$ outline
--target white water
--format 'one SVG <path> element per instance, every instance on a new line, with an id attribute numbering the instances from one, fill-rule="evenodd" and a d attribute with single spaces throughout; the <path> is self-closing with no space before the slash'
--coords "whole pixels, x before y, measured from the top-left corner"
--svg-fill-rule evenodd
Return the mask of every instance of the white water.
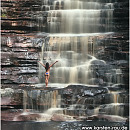
<path id="1" fill-rule="evenodd" d="M 92 65 L 97 65 L 98 67 L 107 66 L 105 62 L 96 58 L 96 53 L 98 49 L 103 49 L 98 46 L 98 42 L 103 39 L 110 36 L 113 32 L 112 33 L 113 8 L 113 4 L 111 0 L 107 3 L 101 3 L 100 0 L 94 1 L 96 0 L 91 0 L 91 2 L 84 1 L 78 0 L 63 0 L 65 1 L 59 0 L 55 0 L 50 6 L 48 0 L 44 0 L 42 8 L 45 6 L 45 10 L 48 14 L 47 20 L 47 24 L 49 33 L 48 35 L 44 40 L 40 57 L 40 61 L 45 64 L 47 61 L 51 64 L 57 60 L 59 61 L 51 70 L 51 74 L 49 84 L 51 83 L 50 87 L 54 86 L 59 88 L 64 87 L 68 84 L 94 84 L 93 79 L 93 71 L 91 68 Z M 32 91 L 28 92 L 24 92 L 24 113 L 26 112 L 27 106 L 30 106 L 30 109 L 42 112 L 42 116 L 39 120 L 43 121 L 49 120 L 53 114 L 58 112 L 62 114 L 63 110 L 61 107 L 61 97 L 58 91 L 52 91 L 48 92 L 44 91 L 39 91 L 34 92 Z M 108 114 L 115 113 L 113 114 L 119 115 L 119 114 L 123 115 L 123 110 L 120 106 L 120 103 L 118 103 L 119 95 L 118 93 L 113 93 L 112 100 L 113 100 L 111 106 L 106 105 L 105 112 Z M 40 64 L 39 71 L 39 77 L 42 77 L 44 80 L 43 73 L 44 69 Z M 115 74 L 121 74 L 122 72 L 118 69 L 116 69 L 112 72 L 113 67 L 110 71 L 111 76 L 115 72 Z M 93 114 L 99 114 L 100 107 L 93 108 Z M 70 109 L 74 110 L 77 104 L 71 104 Z M 120 83 L 120 78 L 116 77 L 116 83 Z M 85 108 L 82 104 L 80 109 L 81 111 Z M 43 87 L 40 83 L 35 87 Z M 112 84 L 112 78 L 107 80 Z M 67 109 L 64 109 L 64 114 L 67 114 Z M 100 71 L 104 74 L 104 71 L 101 67 Z M 40 27 L 44 23 L 39 23 Z M 45 40 L 49 37 L 49 41 Z M 64 2 L 64 7 L 62 6 Z M 43 17 L 40 16 L 39 19 Z M 34 104 L 34 99 L 36 101 Z M 74 115 L 73 111 L 69 111 L 73 113 Z M 80 116 L 80 110 L 79 113 Z"/>
<path id="2" fill-rule="evenodd" d="M 48 7 L 48 9 L 46 10 L 48 14 L 48 18 L 47 19 L 50 33 L 67 33 L 65 34 L 72 33 L 87 33 L 104 32 L 108 32 L 112 31 L 112 27 L 113 9 L 114 9 L 113 4 L 110 0 L 109 3 L 100 3 L 100 1 L 92 1 L 92 0 L 88 2 L 89 1 L 73 0 L 63 0 L 65 1 L 59 0 L 54 0 L 51 5 L 47 4 L 50 2 L 45 2 L 43 6 Z M 52 6 L 53 8 L 51 9 L 50 7 Z"/>
<path id="3" fill-rule="evenodd" d="M 42 50 L 41 62 L 48 54 L 48 57 L 51 57 L 51 63 L 50 64 L 56 61 L 56 60 L 60 61 L 52 68 L 51 73 L 51 77 L 53 77 L 50 82 L 53 83 L 75 83 L 88 84 L 89 79 L 88 74 L 89 73 L 91 72 L 90 68 L 91 64 L 93 64 L 97 63 L 97 65 L 105 65 L 105 62 L 97 59 L 93 56 L 91 55 L 95 55 L 95 51 L 97 46 L 97 41 L 99 37 L 106 37 L 104 36 L 108 34 L 100 33 L 96 33 L 92 34 L 82 34 L 78 35 L 70 34 L 59 34 L 61 35 L 55 34 L 51 34 L 49 35 L 50 39 L 48 43 L 49 45 L 48 51 L 44 50 L 46 49 L 42 49 L 43 51 Z M 42 61 L 45 63 L 47 61 L 49 61 L 50 62 L 47 58 L 46 61 Z"/>
<path id="4" fill-rule="evenodd" d="M 44 41 L 42 49 L 42 51 L 40 59 L 44 64 L 48 61 L 50 64 L 58 60 L 59 62 L 55 64 L 51 71 L 50 82 L 51 83 L 55 83 L 68 84 L 72 83 L 87 84 L 93 84 L 89 82 L 92 77 L 93 78 L 92 70 L 90 68 L 94 61 L 99 61 L 99 66 L 102 65 L 101 61 L 97 59 L 94 57 L 96 54 L 96 50 L 99 49 L 98 45 L 98 41 L 112 34 L 112 29 L 113 23 L 112 25 L 113 13 L 113 3 L 109 0 L 108 3 L 102 3 L 98 0 L 99 1 L 92 1 L 94 0 L 89 1 L 73 0 L 55 0 L 50 3 L 48 0 L 47 0 L 43 2 L 43 6 L 48 7 L 49 7 L 46 11 L 46 7 L 45 10 L 48 14 L 47 21 L 47 29 L 49 32 L 49 36 L 48 34 L 49 41 Z M 39 77 L 42 77 L 43 73 L 43 68 L 39 67 L 39 73 L 40 71 Z M 43 82 L 43 78 L 42 81 L 40 82 Z M 44 46 L 47 45 L 47 47 Z M 105 65 L 105 63 L 102 64 Z"/>

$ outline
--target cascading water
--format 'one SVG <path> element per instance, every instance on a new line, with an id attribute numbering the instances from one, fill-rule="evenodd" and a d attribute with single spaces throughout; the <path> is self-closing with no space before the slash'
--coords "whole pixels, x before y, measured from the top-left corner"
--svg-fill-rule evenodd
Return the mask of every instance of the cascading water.
<path id="1" fill-rule="evenodd" d="M 35 1 L 29 0 L 25 1 L 21 0 L 15 1 L 10 1 L 4 0 L 2 3 L 2 43 L 1 41 L 2 49 L 2 64 L 1 62 L 2 67 L 1 74 L 2 72 L 1 106 L 2 110 L 1 114 L 2 126 L 2 130 L 15 129 L 51 129 L 74 129 L 72 130 L 87 128 L 93 129 L 100 126 L 104 126 L 101 128 L 127 129 L 129 117 L 128 115 L 129 111 L 128 74 L 128 41 L 128 0 L 123 1 L 119 0 L 41 0 Z M 45 87 L 45 78 L 44 76 L 45 70 L 43 66 L 36 61 L 39 61 L 44 63 L 48 62 L 51 64 L 58 60 L 58 61 L 50 70 L 50 77 L 48 87 Z"/>
<path id="2" fill-rule="evenodd" d="M 97 51 L 96 50 L 100 48 L 98 45 L 102 39 L 110 37 L 113 33 L 113 9 L 114 11 L 113 1 L 109 0 L 105 3 L 104 3 L 99 0 L 97 1 L 93 0 L 89 1 L 73 0 L 57 0 L 51 1 L 47 0 L 49 1 L 44 1 L 42 8 L 42 10 L 44 6 L 44 11 L 46 11 L 48 15 L 47 18 L 47 28 L 49 35 L 45 38 L 40 59 L 44 64 L 46 61 L 53 62 L 56 60 L 60 61 L 54 67 L 51 71 L 50 83 L 56 83 L 61 84 L 65 83 L 70 84 L 91 84 L 102 85 L 106 82 L 106 85 L 120 84 L 122 83 L 121 76 L 121 70 L 113 66 L 109 66 L 103 61 L 96 58 Z M 99 110 L 99 106 L 94 110 L 97 115 Z M 103 76 L 106 75 L 106 79 L 104 82 Z M 77 109 L 74 107 L 72 103 L 72 109 Z M 46 38 L 48 39 L 46 43 Z"/>
<path id="3" fill-rule="evenodd" d="M 24 101 L 24 111 L 26 111 L 26 109 L 29 109 L 37 111 L 44 112 L 51 108 L 60 108 L 60 102 L 61 98 L 57 90 L 48 92 L 47 91 L 39 90 L 34 90 L 26 91 L 26 89 L 23 93 L 24 98 L 23 103 Z"/>
<path id="4" fill-rule="evenodd" d="M 48 15 L 47 22 L 48 20 L 48 27 L 50 31 L 50 33 L 70 33 L 74 34 L 79 33 L 86 33 L 105 32 L 111 32 L 112 30 L 112 26 L 113 8 L 113 3 L 110 1 L 107 2 L 109 3 L 102 3 L 99 1 L 92 1 L 68 0 L 60 1 L 62 0 L 55 0 L 49 5 L 50 1 L 48 0 L 48 2 L 43 3 L 45 4 L 44 6 L 50 6 L 49 10 L 44 9 L 47 11 Z"/>
<path id="5" fill-rule="evenodd" d="M 43 2 L 44 11 L 46 11 L 48 15 L 47 20 L 47 29 L 49 32 L 48 39 L 49 39 L 45 44 L 49 44 L 48 48 L 47 50 L 44 43 L 40 60 L 44 62 L 52 60 L 51 63 L 58 59 L 59 63 L 53 68 L 53 71 L 51 71 L 51 75 L 50 82 L 53 83 L 74 83 L 89 84 L 93 84 L 94 77 L 93 76 L 92 71 L 90 68 L 92 64 L 93 66 L 93 61 L 97 61 L 97 65 L 99 66 L 99 71 L 101 66 L 105 66 L 105 62 L 99 60 L 94 57 L 96 54 L 96 49 L 98 49 L 98 42 L 106 37 L 108 37 L 112 34 L 113 24 L 113 9 L 114 11 L 113 3 L 110 1 L 106 2 L 108 3 L 103 3 L 98 0 L 99 1 L 85 1 L 75 0 L 77 1 L 69 0 L 58 0 L 50 1 L 48 0 Z M 41 67 L 39 71 L 43 70 L 41 69 Z M 47 59 L 44 61 L 42 60 Z M 50 8 L 45 8 L 48 7 Z"/>
<path id="6" fill-rule="evenodd" d="M 45 64 L 47 61 L 51 64 L 57 60 L 59 61 L 51 70 L 51 75 L 49 81 L 49 85 L 51 88 L 53 83 L 58 84 L 62 87 L 62 84 L 84 84 L 89 86 L 88 89 L 92 85 L 96 85 L 96 87 L 99 85 L 113 86 L 117 84 L 122 84 L 122 71 L 118 67 L 113 65 L 109 65 L 104 61 L 96 58 L 97 50 L 101 50 L 105 48 L 100 46 L 100 42 L 105 39 L 110 38 L 113 33 L 113 11 L 114 9 L 112 0 L 108 0 L 105 4 L 99 0 L 89 0 L 85 1 L 81 0 L 47 0 L 42 3 L 41 10 L 47 13 L 47 22 L 46 29 L 49 33 L 41 40 L 42 46 L 40 57 L 40 61 Z M 103 113 L 110 115 L 117 115 L 124 116 L 124 109 L 121 105 L 122 101 L 118 103 L 119 94 L 111 92 L 109 93 L 113 98 L 108 97 L 112 100 L 108 104 L 98 105 L 103 103 L 96 104 L 95 99 L 91 98 L 93 93 L 86 93 L 91 97 L 83 97 L 80 95 L 78 100 L 70 103 L 65 103 L 69 106 L 66 107 L 64 103 L 63 98 L 69 98 L 67 97 L 63 97 L 63 93 L 58 94 L 59 90 L 48 91 L 44 90 L 31 90 L 33 91 L 24 92 L 24 111 L 26 111 L 26 108 L 31 109 L 34 113 L 34 110 L 40 112 L 48 113 L 53 114 L 58 111 L 59 112 L 66 115 L 77 116 L 84 116 L 85 114 L 92 115 L 97 115 Z M 39 69 L 39 76 L 42 84 L 44 81 L 44 69 L 40 64 Z M 43 30 L 42 29 L 43 21 L 42 15 L 39 14 L 37 19 L 39 20 L 39 29 Z M 74 100 L 78 97 L 72 96 L 70 100 Z M 103 76 L 107 77 L 105 80 Z M 37 34 L 40 36 L 41 34 Z"/>

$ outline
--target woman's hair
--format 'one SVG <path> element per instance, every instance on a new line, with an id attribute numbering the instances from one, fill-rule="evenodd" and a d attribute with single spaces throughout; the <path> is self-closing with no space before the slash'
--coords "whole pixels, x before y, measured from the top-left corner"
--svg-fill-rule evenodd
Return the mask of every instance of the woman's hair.
<path id="1" fill-rule="evenodd" d="M 49 63 L 47 61 L 46 65 L 45 70 L 46 68 L 46 72 L 49 68 Z"/>

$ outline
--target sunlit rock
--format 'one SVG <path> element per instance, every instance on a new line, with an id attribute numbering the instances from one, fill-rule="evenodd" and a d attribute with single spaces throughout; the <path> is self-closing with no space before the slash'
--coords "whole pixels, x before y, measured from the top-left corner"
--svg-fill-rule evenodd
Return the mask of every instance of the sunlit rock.
<path id="1" fill-rule="evenodd" d="M 13 119 L 13 121 L 36 121 L 40 118 L 42 117 L 38 114 L 26 114 L 28 115 L 24 114 L 26 115 L 22 114 L 18 116 Z"/>
<path id="2" fill-rule="evenodd" d="M 54 114 L 51 118 L 52 121 L 66 121 L 66 120 L 63 116 L 63 115 L 58 114 Z"/>
<path id="3" fill-rule="evenodd" d="M 105 115 L 96 115 L 86 118 L 89 120 L 106 120 L 112 122 L 126 122 L 127 118 L 124 118 L 119 116 Z"/>

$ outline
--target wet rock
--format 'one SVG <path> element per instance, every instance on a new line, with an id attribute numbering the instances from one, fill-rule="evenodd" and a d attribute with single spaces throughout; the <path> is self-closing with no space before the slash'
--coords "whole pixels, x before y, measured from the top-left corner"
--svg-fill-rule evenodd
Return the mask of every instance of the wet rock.
<path id="1" fill-rule="evenodd" d="M 7 97 L 11 97 L 13 95 L 14 91 L 13 89 L 9 88 L 4 88 L 6 89 L 1 89 L 1 97 L 5 97 L 6 96 Z"/>
<path id="2" fill-rule="evenodd" d="M 14 109 L 14 107 L 12 106 L 7 106 L 9 105 L 5 106 L 7 105 L 2 105 L 1 108 L 2 112 L 3 110 Z"/>
<path id="3" fill-rule="evenodd" d="M 73 108 L 77 109 L 79 104 L 85 105 L 85 107 L 83 108 L 88 108 L 92 106 L 94 108 L 95 106 L 99 106 L 99 104 L 104 104 L 105 102 L 104 98 L 105 94 L 109 93 L 108 92 L 108 89 L 103 87 L 92 87 L 88 86 L 76 85 L 70 85 L 66 88 L 65 88 L 62 90 L 63 96 L 62 96 L 64 100 L 62 100 L 64 104 L 69 105 L 74 104 L 78 104 Z"/>
<path id="4" fill-rule="evenodd" d="M 70 93 L 71 95 L 72 91 L 74 94 L 74 91 L 76 95 L 77 94 L 81 93 L 82 96 L 94 96 L 100 94 L 109 92 L 108 91 L 108 89 L 104 87 L 94 87 L 93 85 L 93 87 L 81 85 L 69 85 L 68 87 L 64 89 L 63 93 L 65 93 L 69 94 Z"/>
<path id="5" fill-rule="evenodd" d="M 37 77 L 31 77 L 30 79 L 29 77 L 27 83 L 39 83 L 39 78 Z"/>
<path id="6" fill-rule="evenodd" d="M 25 75 L 22 75 L 20 74 L 19 76 L 19 71 L 17 74 L 17 71 L 14 71 L 13 75 L 3 75 L 1 76 L 2 82 L 3 83 L 8 84 L 6 83 L 11 84 L 11 83 L 14 84 L 18 83 L 16 84 L 26 83 L 30 83 L 35 84 L 33 83 L 38 83 L 39 80 L 37 76 L 36 77 L 37 72 L 36 75 L 34 72 L 30 71 L 27 73 L 21 73 Z M 29 74 L 30 72 L 30 76 Z"/>
<path id="7" fill-rule="evenodd" d="M 98 120 L 99 118 L 95 115 L 93 116 L 91 116 L 87 117 L 87 120 Z"/>
<path id="8" fill-rule="evenodd" d="M 23 112 L 19 109 L 10 109 L 8 110 L 1 111 L 1 120 L 6 121 L 13 121 L 15 116 L 17 116 Z"/>
<path id="9" fill-rule="evenodd" d="M 24 42 L 26 43 L 14 43 L 13 47 L 23 47 L 21 48 L 29 47 L 33 47 L 32 43 L 28 43 Z"/>
<path id="10" fill-rule="evenodd" d="M 113 122 L 124 122 L 128 119 L 120 116 L 104 115 L 99 115 L 97 116 L 99 119 L 103 119 Z"/>
<path id="11" fill-rule="evenodd" d="M 66 121 L 66 120 L 63 116 L 63 115 L 58 114 L 54 114 L 51 118 L 52 121 Z"/>
<path id="12" fill-rule="evenodd" d="M 116 93 L 112 92 L 114 93 L 109 93 L 105 95 L 104 96 L 104 103 L 109 104 L 114 102 L 123 103 L 128 103 L 128 93 L 124 92 L 120 93 L 116 92 L 118 93 L 114 92 Z M 116 98 L 117 97 L 117 99 L 113 99 Z"/>
<path id="13" fill-rule="evenodd" d="M 18 90 L 14 90 L 10 88 L 4 88 L 6 89 L 1 89 L 1 105 L 12 105 L 10 106 L 18 105 L 22 105 L 23 103 L 22 99 L 23 97 L 23 92 L 22 91 L 17 89 Z"/>
<path id="14" fill-rule="evenodd" d="M 38 114 L 31 114 L 27 113 L 27 115 L 25 114 L 26 115 L 22 114 L 20 115 L 15 117 L 13 120 L 14 121 L 36 121 L 40 118 L 42 117 Z"/>
<path id="15" fill-rule="evenodd" d="M 1 84 L 1 88 L 3 89 L 7 88 L 18 89 L 18 85 L 16 84 Z"/>
<path id="16" fill-rule="evenodd" d="M 16 2 L 2 1 L 2 33 L 6 37 L 2 37 L 1 41 L 2 47 L 1 63 L 2 67 L 2 88 L 8 88 L 6 87 L 15 88 L 25 88 L 32 87 L 31 85 L 38 82 L 37 72 L 38 69 L 36 61 L 39 57 L 39 51 L 43 44 L 43 41 L 39 42 L 33 43 L 32 39 L 35 39 L 34 36 L 24 36 L 25 33 L 37 31 L 37 27 L 41 28 L 42 32 L 47 32 L 48 25 L 46 26 L 47 21 L 51 22 L 48 16 L 50 17 L 47 11 L 40 11 L 41 6 L 41 2 L 35 1 L 22 1 L 24 0 Z M 107 37 L 102 41 L 99 40 L 96 50 L 99 53 L 94 55 L 101 60 L 92 61 L 93 68 L 100 67 L 99 72 L 97 70 L 93 70 L 99 73 L 97 74 L 90 75 L 92 79 L 89 84 L 93 84 L 97 85 L 97 89 L 94 85 L 92 87 L 88 86 L 83 86 L 77 85 L 69 86 L 61 91 L 62 99 L 62 103 L 69 107 L 69 105 L 73 104 L 78 103 L 79 107 L 82 103 L 86 109 L 91 109 L 90 115 L 94 114 L 94 110 L 96 107 L 106 103 L 112 103 L 115 102 L 111 98 L 112 94 L 109 94 L 107 88 L 102 87 L 107 84 L 102 83 L 103 81 L 108 83 L 108 79 L 111 78 L 111 75 L 114 75 L 115 71 L 106 79 L 99 77 L 101 73 L 104 78 L 110 72 L 109 66 L 111 69 L 120 68 L 122 71 L 123 84 L 117 85 L 110 84 L 113 88 L 110 90 L 114 90 L 118 89 L 121 92 L 124 88 L 128 90 L 129 86 L 128 80 L 129 78 L 128 70 L 129 66 L 128 61 L 129 47 L 128 20 L 129 22 L 128 10 L 128 0 L 123 1 L 119 0 L 114 3 L 113 22 L 114 27 L 112 31 L 115 33 Z M 9 90 L 4 95 L 2 92 L 2 105 L 18 104 L 22 104 L 22 98 L 21 93 L 16 94 L 16 93 Z M 128 93 L 121 93 L 118 95 L 114 96 L 118 99 L 118 103 L 128 103 Z M 30 115 L 30 117 L 24 116 L 22 115 L 19 120 L 35 120 L 35 116 L 38 117 L 37 115 Z M 100 112 L 105 112 L 110 110 L 114 113 L 114 109 L 110 108 L 110 104 L 108 106 L 100 107 Z M 122 108 L 125 111 L 123 115 L 128 116 L 128 106 L 121 106 L 120 111 L 116 114 L 120 114 Z M 36 90 L 33 94 L 32 99 L 36 99 L 39 94 Z M 110 121 L 110 117 L 103 117 L 91 117 L 97 119 L 98 118 L 102 119 L 103 118 Z M 59 117 L 55 116 L 53 120 L 65 120 L 58 115 Z M 57 16 L 54 12 L 53 17 L 60 17 L 61 17 L 61 13 L 57 13 Z M 101 15 L 105 17 L 106 12 L 102 10 Z M 43 6 L 43 10 L 48 10 L 48 7 Z M 107 69 L 105 62 L 101 61 L 105 60 L 109 67 Z M 55 9 L 59 9 L 58 3 Z M 40 35 L 45 37 L 46 33 Z M 104 0 L 100 0 L 105 4 Z M 116 121 L 115 117 L 112 121 Z M 62 2 L 62 9 L 64 5 Z M 109 8 L 110 4 L 106 7 Z M 36 66 L 33 69 L 32 66 Z M 8 35 L 13 34 L 13 36 Z M 117 109 L 120 108 L 116 106 Z M 14 34 L 17 34 L 16 37 Z M 103 8 L 105 7 L 103 4 Z M 51 5 L 51 9 L 53 8 Z M 121 90 L 118 88 L 122 88 Z M 39 22 L 38 24 L 37 19 Z"/>
<path id="17" fill-rule="evenodd" d="M 68 90 L 64 90 L 63 93 L 63 94 L 70 95 L 68 94 L 73 94 L 73 93 L 72 89 L 66 89 Z"/>
<path id="18" fill-rule="evenodd" d="M 4 46 L 5 48 L 7 41 L 7 37 L 1 37 L 1 46 Z"/>
<path id="19" fill-rule="evenodd" d="M 118 47 L 112 46 L 108 46 L 104 48 L 104 51 L 118 51 Z"/>
<path id="20" fill-rule="evenodd" d="M 9 97 L 4 97 L 2 98 L 1 99 L 1 105 L 10 105 L 11 103 L 11 98 Z"/>
<path id="21" fill-rule="evenodd" d="M 103 66 L 107 64 L 102 60 L 93 60 L 91 63 L 91 65 L 95 65 L 94 64 L 97 66 L 99 65 Z"/>
<path id="22" fill-rule="evenodd" d="M 2 52 L 1 55 L 1 59 L 7 59 L 13 57 L 13 53 L 11 52 Z"/>
<path id="23" fill-rule="evenodd" d="M 100 84 L 100 80 L 97 78 L 92 78 L 89 80 L 89 84 L 95 85 Z"/>
<path id="24" fill-rule="evenodd" d="M 85 90 L 83 95 L 81 96 L 87 96 L 85 95 L 89 96 L 93 96 L 104 93 L 107 93 L 109 91 L 105 88 L 103 89 L 96 89 L 98 90 L 95 89 Z"/>

